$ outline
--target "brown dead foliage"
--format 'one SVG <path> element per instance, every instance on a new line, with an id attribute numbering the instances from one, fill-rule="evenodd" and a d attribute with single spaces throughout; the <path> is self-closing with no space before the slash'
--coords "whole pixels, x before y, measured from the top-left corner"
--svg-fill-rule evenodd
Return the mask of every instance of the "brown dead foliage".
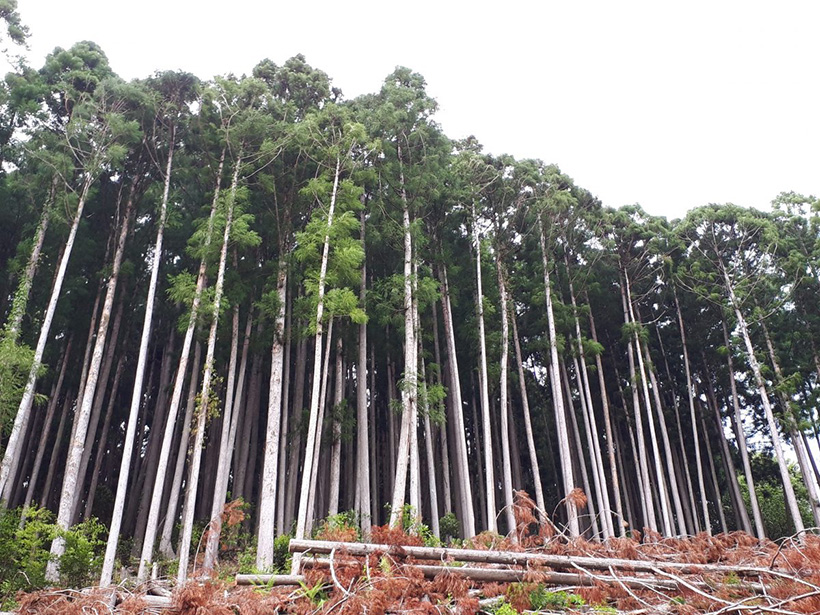
<path id="1" fill-rule="evenodd" d="M 711 536 L 703 534 L 687 538 L 663 538 L 651 532 L 597 542 L 580 539 L 571 540 L 551 530 L 551 523 L 524 492 L 518 492 L 515 501 L 515 540 L 487 532 L 473 539 L 468 546 L 489 550 L 497 549 L 663 563 L 719 564 L 727 566 L 752 566 L 773 571 L 749 579 L 766 585 L 766 594 L 756 594 L 744 577 L 732 574 L 666 574 L 656 578 L 668 582 L 678 578 L 676 589 L 638 588 L 597 580 L 593 585 L 568 588 L 546 587 L 550 591 L 565 591 L 581 596 L 587 605 L 606 605 L 624 612 L 675 608 L 671 612 L 689 615 L 731 611 L 734 604 L 769 606 L 770 612 L 804 614 L 820 612 L 820 536 L 808 536 L 801 542 L 789 539 L 780 545 L 738 532 Z M 417 562 L 403 547 L 423 544 L 419 537 L 385 525 L 372 529 L 372 543 L 388 545 L 384 551 L 354 558 L 343 547 L 332 553 L 332 573 L 326 559 L 318 562 L 311 555 L 303 558 L 305 581 L 303 587 L 242 588 L 216 581 L 190 583 L 174 591 L 167 615 L 266 615 L 276 613 L 291 615 L 386 615 L 390 613 L 434 615 L 479 613 L 479 598 L 502 597 L 520 612 L 531 607 L 529 593 L 547 583 L 550 567 L 532 566 L 523 571 L 521 583 L 481 582 L 467 580 L 451 562 L 441 562 L 441 573 L 428 579 L 415 564 L 433 565 L 431 561 Z M 47 591 L 19 596 L 21 615 L 84 615 L 88 613 L 108 613 L 108 592 Z M 147 608 L 138 594 L 118 604 L 115 614 L 144 615 L 158 611 Z M 589 571 L 596 576 L 637 577 L 652 582 L 653 575 L 622 567 L 613 571 Z M 470 567 L 493 567 L 472 561 Z M 566 572 L 585 573 L 580 569 Z"/>

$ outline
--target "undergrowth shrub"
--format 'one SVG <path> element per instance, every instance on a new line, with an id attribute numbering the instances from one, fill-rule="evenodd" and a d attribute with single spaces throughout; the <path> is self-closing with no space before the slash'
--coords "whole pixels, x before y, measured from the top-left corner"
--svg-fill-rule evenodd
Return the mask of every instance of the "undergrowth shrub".
<path id="1" fill-rule="evenodd" d="M 32 591 L 46 587 L 45 570 L 51 556 L 50 551 L 51 541 L 60 534 L 65 540 L 65 553 L 59 558 L 60 584 L 65 587 L 83 587 L 93 584 L 100 573 L 106 528 L 95 519 L 90 519 L 67 530 L 61 530 L 53 520 L 53 514 L 46 509 L 33 507 L 27 510 L 24 525 L 20 523 L 22 509 L 6 510 L 0 514 L 0 608 L 7 608 L 14 605 L 14 596 L 19 591 Z"/>

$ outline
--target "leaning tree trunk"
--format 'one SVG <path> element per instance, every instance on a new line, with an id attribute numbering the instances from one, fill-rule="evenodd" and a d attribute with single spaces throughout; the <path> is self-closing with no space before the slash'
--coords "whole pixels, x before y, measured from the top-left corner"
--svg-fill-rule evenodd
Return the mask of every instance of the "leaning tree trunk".
<path id="1" fill-rule="evenodd" d="M 213 315 L 209 335 L 201 387 L 197 421 L 197 428 L 191 455 L 191 467 L 187 484 L 179 551 L 179 567 L 177 575 L 178 583 L 184 583 L 187 578 L 187 571 L 192 537 L 194 516 L 206 422 L 210 409 L 211 383 L 213 375 L 215 350 L 221 302 L 222 302 L 229 243 L 236 204 L 236 195 L 242 161 L 241 150 L 235 162 L 232 181 L 225 214 L 225 224 L 213 300 Z M 144 550 L 148 543 L 143 544 Z M 225 424 L 226 430 L 230 426 Z"/>
<path id="2" fill-rule="evenodd" d="M 620 490 L 621 490 L 618 469 L 616 462 L 615 441 L 612 427 L 612 423 L 601 354 L 596 352 L 595 357 L 604 418 L 608 457 L 610 466 L 610 479 L 615 501 L 616 513 L 618 517 L 619 535 L 624 538 L 626 532 L 625 520 Z M 593 315 L 590 309 L 589 317 L 592 339 L 597 345 L 598 339 Z"/>
<path id="3" fill-rule="evenodd" d="M 23 452 L 21 438 L 26 431 L 34 399 L 36 380 L 41 367 L 45 347 L 50 335 L 50 330 L 70 257 L 84 208 L 93 179 L 93 175 L 86 173 L 80 193 L 77 208 L 57 271 L 35 350 L 31 368 L 6 447 L 0 469 L 0 506 L 2 506 L 11 490 L 9 486 L 12 470 L 17 468 Z"/>
<path id="4" fill-rule="evenodd" d="M 195 330 L 206 279 L 207 261 L 203 258 L 200 264 L 195 292 L 192 302 L 190 315 L 181 353 L 173 391 L 163 434 L 162 446 L 157 467 L 157 476 L 152 494 L 140 558 L 138 573 L 138 579 L 145 580 L 147 573 L 147 569 L 153 559 L 153 553 L 166 477 L 168 473 L 168 462 L 173 444 L 174 428 L 181 399 Z M 223 147 L 216 175 L 213 198 L 204 241 L 206 248 L 211 244 L 220 191 L 221 180 L 227 148 Z"/>
<path id="5" fill-rule="evenodd" d="M 318 435 L 317 430 L 319 418 L 320 386 L 322 366 L 322 350 L 325 285 L 330 249 L 330 231 L 332 226 L 341 170 L 341 159 L 337 158 L 336 169 L 328 213 L 327 231 L 324 238 L 322 258 L 318 280 L 316 316 L 314 322 L 316 330 L 314 347 L 313 374 L 309 420 L 305 450 L 305 457 L 300 490 L 295 537 L 302 540 L 305 536 L 308 523 L 308 509 L 311 481 L 315 481 L 314 474 L 318 462 L 314 457 Z M 293 557 L 294 574 L 299 571 L 299 557 Z"/>
<path id="6" fill-rule="evenodd" d="M 514 309 L 511 316 L 514 346 L 518 373 L 519 386 L 523 411 L 527 443 L 533 478 L 537 506 L 540 514 L 546 518 L 546 508 L 540 471 L 534 439 L 524 368 L 517 325 L 517 319 Z M 514 306 L 515 304 L 511 296 L 510 303 Z"/>
<path id="7" fill-rule="evenodd" d="M 159 221 L 152 260 L 151 275 L 146 303 L 146 310 L 141 337 L 133 391 L 123 450 L 119 477 L 113 512 L 100 581 L 100 586 L 108 586 L 111 582 L 128 481 L 140 404 L 143 396 L 142 387 L 153 319 L 153 314 L 162 250 L 165 223 L 167 218 L 167 207 L 174 147 L 174 138 L 172 132 L 166 169 Z"/>
<path id="8" fill-rule="evenodd" d="M 78 483 L 80 467 L 90 416 L 100 373 L 112 309 L 131 219 L 137 198 L 137 180 L 134 180 L 130 190 L 108 282 L 90 367 L 82 398 L 82 403 L 75 418 L 75 429 L 69 448 L 56 524 L 66 531 L 71 523 L 74 506 L 75 497 L 82 487 Z M 51 558 L 47 567 L 46 576 L 50 582 L 57 582 L 59 578 L 59 558 L 63 555 L 65 548 L 65 540 L 63 536 L 57 536 L 53 541 L 51 547 Z"/>
<path id="9" fill-rule="evenodd" d="M 727 362 L 735 421 L 735 429 L 738 447 L 745 474 L 757 537 L 762 540 L 766 537 L 765 529 L 755 487 L 743 422 L 735 378 L 731 346 L 728 331 L 725 321 L 722 317 L 721 321 L 724 337 L 725 346 L 727 350 Z"/>
<path id="10" fill-rule="evenodd" d="M 34 278 L 38 265 L 47 229 L 49 225 L 51 210 L 55 197 L 59 175 L 55 172 L 52 182 L 49 196 L 44 206 L 35 234 L 34 243 L 28 262 L 13 298 L 12 305 L 4 333 L 7 340 L 16 342 L 19 335 L 21 325 L 25 312 Z"/>
<path id="11" fill-rule="evenodd" d="M 442 287 L 442 308 L 445 334 L 447 347 L 450 387 L 452 398 L 451 408 L 453 415 L 453 429 L 456 452 L 456 474 L 458 478 L 459 490 L 459 497 L 461 504 L 461 520 L 464 537 L 471 537 L 475 535 L 475 517 L 472 498 L 471 479 L 468 463 L 468 451 L 466 441 L 466 432 L 464 422 L 462 396 L 455 342 L 453 319 L 446 268 L 442 266 L 440 271 Z"/>
<path id="12" fill-rule="evenodd" d="M 741 310 L 731 281 L 725 267 L 721 266 L 725 286 L 731 307 L 735 313 L 739 330 L 747 351 L 747 359 L 752 370 L 761 399 L 769 428 L 774 451 L 783 484 L 787 508 L 793 521 L 796 533 L 802 534 L 805 529 L 797 502 L 788 467 L 783 450 L 778 423 L 774 415 L 760 366 L 755 355 L 755 350 L 750 337 L 746 321 Z"/>
<path id="13" fill-rule="evenodd" d="M 692 379 L 687 347 L 684 323 L 676 291 L 673 285 L 673 294 L 675 302 L 682 345 L 688 397 L 693 436 L 693 443 L 695 451 L 695 460 L 698 477 L 698 486 L 700 491 L 704 525 L 704 530 L 707 534 L 711 534 L 711 523 L 708 508 L 708 504 L 700 448 L 700 440 L 698 435 L 697 422 L 694 398 L 694 385 Z"/>
<path id="14" fill-rule="evenodd" d="M 550 280 L 550 273 L 543 222 L 540 215 L 538 220 L 540 244 L 543 263 L 543 270 L 548 326 L 550 363 L 549 368 L 552 396 L 558 436 L 564 493 L 564 499 L 567 510 L 570 538 L 577 538 L 580 534 L 577 505 L 570 495 L 575 488 L 575 479 L 573 475 L 569 430 L 567 424 L 567 418 L 561 386 L 561 380 L 557 344 L 557 340 L 552 301 L 552 292 Z"/>
<path id="15" fill-rule="evenodd" d="M 222 513 L 226 500 L 233 445 L 232 439 L 236 432 L 236 423 L 240 408 L 242 387 L 247 363 L 247 355 L 252 325 L 252 314 L 249 310 L 245 329 L 241 362 L 241 373 L 237 378 L 237 365 L 239 361 L 239 306 L 235 304 L 233 312 L 231 350 L 229 361 L 224 408 L 222 414 L 223 426 L 221 431 L 218 451 L 216 476 L 213 491 L 209 530 L 205 542 L 203 571 L 211 571 L 216 563 L 218 549 L 222 526 Z M 234 266 L 236 269 L 238 261 L 236 251 L 234 251 Z"/>
<path id="16" fill-rule="evenodd" d="M 811 511 L 816 526 L 820 526 L 820 500 L 818 496 L 818 489 L 809 460 L 793 416 L 790 401 L 786 393 L 780 392 L 781 402 L 788 426 L 789 435 L 792 441 L 798 461 L 798 466 L 801 472 L 806 487 Z M 765 322 L 760 322 L 763 332 L 770 358 L 778 383 L 784 384 L 784 377 L 767 327 Z"/>
<path id="17" fill-rule="evenodd" d="M 181 491 L 185 462 L 187 458 L 192 420 L 196 404 L 196 396 L 198 388 L 201 357 L 201 342 L 196 342 L 191 372 L 191 377 L 186 405 L 173 477 L 169 494 L 165 518 L 159 544 L 159 552 L 168 559 L 176 559 L 172 544 L 172 533 L 178 519 L 179 498 Z"/>

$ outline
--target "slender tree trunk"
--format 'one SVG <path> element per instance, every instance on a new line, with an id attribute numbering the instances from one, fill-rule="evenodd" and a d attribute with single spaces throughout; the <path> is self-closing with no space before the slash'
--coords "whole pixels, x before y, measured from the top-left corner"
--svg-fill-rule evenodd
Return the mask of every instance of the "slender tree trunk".
<path id="1" fill-rule="evenodd" d="M 64 402 L 51 456 L 45 484 L 40 500 L 40 506 L 44 507 L 48 507 L 54 479 L 57 474 L 57 465 L 62 447 L 62 442 L 66 424 L 71 414 L 71 407 L 76 398 L 66 395 Z"/>
<path id="2" fill-rule="evenodd" d="M 280 430 L 283 415 L 287 417 L 287 408 L 282 405 L 283 377 L 286 343 L 284 326 L 287 301 L 287 290 L 288 274 L 285 254 L 280 252 L 277 276 L 278 311 L 275 323 L 271 351 L 271 369 L 267 413 L 267 421 L 259 511 L 259 529 L 256 567 L 261 570 L 271 569 L 274 564 L 274 529 L 277 504 L 277 495 L 280 449 L 283 445 Z"/>
<path id="3" fill-rule="evenodd" d="M 239 304 L 233 310 L 231 345 L 224 408 L 222 415 L 223 425 L 220 436 L 219 446 L 217 450 L 217 467 L 208 533 L 205 540 L 203 571 L 211 571 L 216 561 L 222 526 L 222 513 L 227 492 L 232 450 L 231 433 L 239 408 L 237 396 L 244 374 L 240 376 L 237 383 L 237 367 L 239 360 L 239 327 L 240 323 Z M 252 324 L 252 315 L 249 310 L 243 346 L 243 361 L 247 361 L 247 350 Z M 238 268 L 238 256 L 234 250 L 234 269 Z"/>
<path id="4" fill-rule="evenodd" d="M 107 345 L 105 356 L 100 373 L 97 389 L 94 395 L 93 404 L 78 473 L 78 488 L 74 495 L 74 502 L 69 525 L 74 525 L 78 520 L 80 505 L 83 501 L 82 495 L 84 491 L 83 486 L 85 482 L 91 455 L 94 450 L 98 427 L 114 357 L 116 352 L 125 300 L 121 297 L 111 330 L 110 341 Z"/>
<path id="5" fill-rule="evenodd" d="M 663 406 L 660 395 L 660 389 L 654 368 L 651 362 L 648 344 L 642 343 L 648 373 L 652 387 L 653 399 L 655 404 L 664 452 L 670 489 L 677 519 L 678 535 L 683 536 L 687 534 L 682 501 L 678 488 L 677 473 L 674 461 Z M 674 532 L 674 519 L 671 527 Z"/>
<path id="6" fill-rule="evenodd" d="M 614 529 L 612 523 L 611 506 L 606 485 L 605 470 L 598 436 L 599 432 L 595 415 L 584 350 L 577 307 L 573 285 L 570 278 L 569 283 L 569 290 L 574 319 L 576 344 L 578 352 L 578 359 L 576 363 L 576 374 L 579 381 L 583 386 L 581 391 L 582 407 L 584 411 L 585 424 L 592 462 L 593 477 L 600 511 L 604 539 L 614 536 Z M 569 277 L 569 259 L 565 253 L 565 262 Z M 580 374 L 577 372 L 580 363 Z"/>
<path id="7" fill-rule="evenodd" d="M 173 529 L 178 518 L 177 512 L 179 505 L 179 497 L 181 490 L 185 462 L 188 455 L 191 426 L 196 403 L 196 395 L 198 387 L 201 357 L 201 343 L 197 342 L 194 351 L 194 358 L 192 363 L 191 376 L 186 406 L 186 411 L 184 416 L 171 487 L 168 498 L 168 503 L 159 545 L 159 552 L 165 557 L 171 559 L 176 558 L 171 541 Z"/>
<path id="8" fill-rule="evenodd" d="M 91 475 L 91 482 L 89 488 L 82 519 L 86 520 L 91 517 L 102 466 L 102 462 L 106 455 L 106 450 L 114 408 L 123 370 L 125 366 L 125 355 L 121 355 L 118 360 L 110 395 L 101 432 L 94 466 Z"/>
<path id="9" fill-rule="evenodd" d="M 450 370 L 450 386 L 452 398 L 453 426 L 456 451 L 457 473 L 460 492 L 462 531 L 465 537 L 471 537 L 475 535 L 475 518 L 473 506 L 470 471 L 469 473 L 465 425 L 464 424 L 462 396 L 455 343 L 452 309 L 450 302 L 449 287 L 446 268 L 442 265 L 440 270 L 442 286 L 442 306 L 445 335 L 447 343 L 448 361 L 448 366 Z"/>
<path id="10" fill-rule="evenodd" d="M 182 583 L 186 580 L 195 509 L 196 499 L 207 416 L 210 408 L 211 384 L 214 367 L 214 359 L 221 300 L 222 302 L 228 249 L 236 203 L 236 197 L 242 160 L 241 149 L 234 165 L 233 176 L 225 214 L 226 218 L 213 301 L 213 313 L 206 354 L 198 411 L 197 426 L 192 453 L 191 469 L 187 486 L 179 553 L 179 567 L 177 577 L 178 583 Z"/>
<path id="11" fill-rule="evenodd" d="M 390 517 L 390 524 L 395 525 L 400 522 L 405 496 L 408 467 L 410 462 L 411 429 L 416 430 L 415 420 L 418 398 L 417 365 L 414 316 L 413 307 L 413 245 L 409 205 L 406 193 L 402 162 L 402 154 L 400 144 L 397 148 L 399 161 L 400 187 L 403 209 L 404 259 L 403 269 L 404 287 L 403 309 L 404 313 L 404 365 L 403 384 L 401 392 L 402 406 L 402 420 L 392 498 Z"/>
<path id="12" fill-rule="evenodd" d="M 26 512 L 30 505 L 33 498 L 48 440 L 50 428 L 62 391 L 65 375 L 69 361 L 74 338 L 72 333 L 69 338 L 63 356 L 59 374 L 50 398 L 34 463 L 29 480 L 23 505 L 23 511 L 21 515 L 21 525 L 25 520 Z"/>
<path id="13" fill-rule="evenodd" d="M 341 404 L 343 399 L 344 379 L 344 364 L 342 354 L 342 339 L 340 335 L 336 341 L 335 384 L 332 413 L 331 436 L 332 443 L 331 448 L 330 473 L 330 490 L 328 512 L 328 516 L 335 516 L 339 511 L 339 503 L 341 468 L 341 435 L 341 423 L 338 414 L 341 410 Z"/>
<path id="14" fill-rule="evenodd" d="M 496 261 L 500 296 L 502 332 L 502 344 L 500 362 L 500 414 L 501 424 L 500 437 L 502 449 L 503 484 L 505 503 L 505 513 L 509 534 L 513 542 L 517 542 L 516 525 L 514 512 L 512 467 L 510 449 L 510 427 L 509 423 L 510 415 L 508 396 L 509 323 L 508 307 L 509 301 L 504 270 L 499 257 Z"/>
<path id="15" fill-rule="evenodd" d="M 486 526 L 488 531 L 497 532 L 496 520 L 495 485 L 490 406 L 488 388 L 487 357 L 484 318 L 484 306 L 481 266 L 481 245 L 479 239 L 475 209 L 474 203 L 471 207 L 472 215 L 472 238 L 475 251 L 476 263 L 476 301 L 478 328 L 479 353 L 480 399 L 483 429 L 486 506 Z"/>
<path id="16" fill-rule="evenodd" d="M 189 357 L 203 292 L 205 287 L 207 263 L 204 257 L 201 262 L 197 278 L 197 283 L 185 336 L 165 427 L 157 470 L 157 479 L 153 489 L 142 547 L 138 572 L 138 579 L 144 580 L 151 562 L 158 525 L 165 478 L 168 473 L 168 463 L 173 444 L 174 427 L 182 395 Z M 227 147 L 223 147 L 215 179 L 214 194 L 205 237 L 205 248 L 210 247 L 219 198 L 221 180 Z"/>
<path id="17" fill-rule="evenodd" d="M 94 177 L 87 173 L 81 187 L 77 208 L 58 268 L 48 305 L 45 312 L 27 381 L 23 394 L 6 447 L 0 469 L 0 507 L 6 499 L 10 490 L 8 484 L 13 481 L 12 470 L 17 468 L 22 454 L 21 438 L 26 431 L 34 399 L 36 380 L 41 366 L 45 347 L 50 335 L 50 330 L 68 264 L 87 197 Z"/>
<path id="18" fill-rule="evenodd" d="M 701 425 L 704 436 L 704 440 L 706 445 L 707 457 L 712 483 L 713 491 L 715 498 L 714 502 L 717 510 L 721 526 L 721 530 L 724 534 L 728 532 L 728 527 L 723 509 L 722 494 L 718 483 L 712 447 L 703 415 L 701 413 Z"/>
<path id="19" fill-rule="evenodd" d="M 620 481 L 615 453 L 615 439 L 613 433 L 610 410 L 602 359 L 600 353 L 596 353 L 595 357 L 602 405 L 610 471 L 611 486 L 615 500 L 615 510 L 618 517 L 619 535 L 624 538 L 626 531 L 625 519 L 621 497 Z M 591 336 L 594 342 L 599 344 L 593 315 L 590 308 L 589 316 Z"/>
<path id="20" fill-rule="evenodd" d="M 91 412 L 101 368 L 110 319 L 126 242 L 137 197 L 138 185 L 136 179 L 131 186 L 108 282 L 88 376 L 83 394 L 82 403 L 75 418 L 75 431 L 70 444 L 59 508 L 56 521 L 57 525 L 63 529 L 67 529 L 71 523 L 76 493 L 83 487 L 78 483 L 81 460 Z M 51 582 L 59 581 L 58 559 L 65 551 L 65 537 L 58 536 L 52 541 L 51 552 L 53 557 L 47 566 L 46 577 Z"/>
<path id="21" fill-rule="evenodd" d="M 367 323 L 361 323 L 358 329 L 358 358 L 356 370 L 357 415 L 356 470 L 356 491 L 355 508 L 357 512 L 362 535 L 366 540 L 369 536 L 371 508 L 370 474 L 369 436 L 367 394 Z M 367 273 L 366 260 L 363 259 L 359 300 L 361 309 L 366 308 L 366 293 Z M 366 215 L 364 210 L 360 213 L 361 236 L 362 247 L 365 247 L 365 229 Z"/>
<path id="22" fill-rule="evenodd" d="M 735 421 L 735 431 L 739 451 L 744 469 L 755 526 L 756 536 L 762 540 L 766 537 L 765 529 L 756 492 L 754 479 L 751 466 L 743 423 L 743 418 L 738 397 L 732 355 L 732 349 L 725 320 L 721 319 L 725 345 L 727 350 L 727 362 Z"/>
<path id="23" fill-rule="evenodd" d="M 25 314 L 30 292 L 37 269 L 51 215 L 51 209 L 55 199 L 59 176 L 56 172 L 53 177 L 49 196 L 43 208 L 35 234 L 33 246 L 28 262 L 13 298 L 11 309 L 5 329 L 5 338 L 16 343 L 18 338 L 23 318 Z"/>
<path id="24" fill-rule="evenodd" d="M 323 252 L 319 275 L 317 298 L 317 310 L 314 323 L 316 328 L 313 367 L 313 378 L 311 394 L 311 400 L 304 466 L 302 476 L 295 536 L 299 540 L 305 538 L 308 522 L 308 502 L 310 489 L 317 463 L 313 453 L 315 449 L 318 436 L 317 430 L 319 415 L 319 401 L 322 360 L 322 338 L 325 286 L 330 246 L 330 230 L 332 226 L 341 169 L 341 159 L 337 157 L 336 169 L 328 214 L 327 230 L 323 244 Z M 299 557 L 293 557 L 293 571 L 298 571 Z"/>
<path id="25" fill-rule="evenodd" d="M 657 484 L 664 536 L 671 536 L 673 532 L 671 513 L 667 504 L 667 494 L 666 483 L 656 431 L 649 391 L 649 382 L 641 348 L 641 343 L 637 328 L 635 328 L 632 335 L 639 370 L 641 387 L 643 394 L 643 399 L 646 409 L 655 473 L 657 477 Z M 631 293 L 631 285 L 628 272 L 624 270 L 624 279 L 626 286 L 626 297 L 629 318 L 634 328 L 639 326 L 633 307 Z"/>
<path id="26" fill-rule="evenodd" d="M 711 522 L 709 514 L 705 483 L 703 473 L 703 464 L 700 451 L 700 441 L 698 435 L 694 393 L 694 385 L 692 379 L 687 347 L 684 323 L 676 291 L 673 285 L 673 292 L 681 337 L 687 386 L 687 390 L 690 412 L 690 420 L 692 425 L 693 439 L 693 446 L 695 450 L 695 460 L 698 477 L 698 484 L 701 497 L 701 505 L 703 513 L 704 530 L 707 534 L 711 534 Z"/>
<path id="27" fill-rule="evenodd" d="M 575 481 L 572 470 L 572 458 L 570 448 L 569 432 L 561 387 L 561 382 L 555 324 L 552 302 L 552 292 L 550 280 L 550 272 L 543 221 L 539 215 L 539 235 L 543 266 L 544 283 L 548 326 L 550 361 L 549 369 L 553 403 L 556 420 L 564 490 L 564 498 L 568 516 L 569 536 L 574 539 L 580 535 L 577 507 L 573 499 L 568 497 L 575 488 Z"/>
<path id="28" fill-rule="evenodd" d="M 742 313 L 731 280 L 721 262 L 721 270 L 730 305 L 735 313 L 739 330 L 747 351 L 747 359 L 752 370 L 761 399 L 769 428 L 774 451 L 782 479 L 787 507 L 794 524 L 796 533 L 801 534 L 806 530 L 800 513 L 782 446 L 778 423 L 774 415 L 760 367 L 755 354 L 755 350 L 751 340 L 745 318 Z"/>
<path id="29" fill-rule="evenodd" d="M 441 471 L 444 506 L 444 510 L 445 514 L 452 512 L 452 501 L 450 475 L 449 451 L 447 435 L 447 429 L 446 408 L 445 406 L 443 419 L 445 424 L 438 426 L 436 430 L 440 436 L 441 444 Z M 432 307 L 432 311 L 434 342 L 434 358 L 436 367 L 435 372 L 436 383 L 443 386 L 440 342 L 438 318 L 438 311 L 435 304 Z"/>
<path id="30" fill-rule="evenodd" d="M 637 446 L 635 450 L 640 479 L 638 483 L 639 489 L 642 493 L 641 504 L 644 514 L 644 522 L 650 530 L 657 531 L 657 523 L 655 515 L 655 508 L 646 449 L 642 415 L 638 390 L 639 385 L 635 365 L 635 357 L 634 336 L 630 337 L 627 348 L 629 371 L 629 380 L 632 393 Z M 626 284 L 622 275 L 621 286 L 621 295 L 624 317 L 624 321 L 627 325 L 631 324 Z"/>
<path id="31" fill-rule="evenodd" d="M 281 409 L 281 416 L 280 443 L 278 453 L 279 459 L 277 473 L 277 490 L 278 496 L 276 506 L 276 528 L 279 535 L 286 533 L 285 524 L 285 517 L 288 505 L 286 492 L 287 466 L 287 458 L 288 448 L 293 445 L 289 441 L 290 421 L 289 405 L 290 391 L 291 351 L 293 335 L 291 323 L 292 319 L 291 294 L 286 292 L 286 313 L 285 332 L 286 340 L 283 361 L 284 365 L 283 378 L 283 387 Z M 258 332 L 261 334 L 261 327 Z"/>

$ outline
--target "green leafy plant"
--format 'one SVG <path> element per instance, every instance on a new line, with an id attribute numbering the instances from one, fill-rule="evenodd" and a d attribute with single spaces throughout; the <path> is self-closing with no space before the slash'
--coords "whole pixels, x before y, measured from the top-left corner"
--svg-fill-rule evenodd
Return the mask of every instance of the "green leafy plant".
<path id="1" fill-rule="evenodd" d="M 540 610 L 555 609 L 562 610 L 582 607 L 587 604 L 582 597 L 565 591 L 549 591 L 543 585 L 539 585 L 536 589 L 530 591 L 529 595 L 531 606 L 533 610 Z"/>

